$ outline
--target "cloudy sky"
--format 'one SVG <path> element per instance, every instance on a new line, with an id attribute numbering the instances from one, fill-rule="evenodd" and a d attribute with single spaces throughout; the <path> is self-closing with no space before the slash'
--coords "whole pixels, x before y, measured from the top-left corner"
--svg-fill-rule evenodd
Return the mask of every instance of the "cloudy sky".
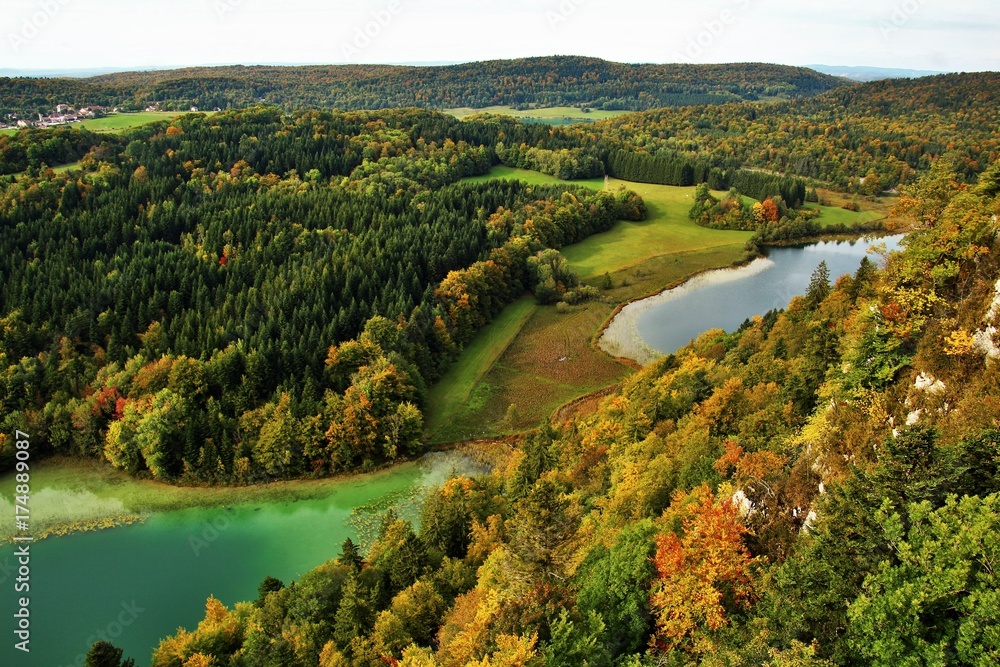
<path id="1" fill-rule="evenodd" d="M 3 0 L 0 16 L 0 69 L 129 68 L 233 63 L 450 62 L 560 54 L 590 55 L 624 62 L 719 62 L 762 61 L 789 64 L 863 65 L 957 71 L 1000 70 L 1000 4 L 995 0 L 614 0 L 110 0 Z"/>

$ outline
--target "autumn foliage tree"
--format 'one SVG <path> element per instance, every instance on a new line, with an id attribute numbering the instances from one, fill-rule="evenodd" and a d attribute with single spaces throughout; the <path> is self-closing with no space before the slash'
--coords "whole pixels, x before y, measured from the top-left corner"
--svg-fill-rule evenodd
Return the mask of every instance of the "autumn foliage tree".
<path id="1" fill-rule="evenodd" d="M 679 526 L 677 532 L 669 531 L 658 537 L 654 562 L 656 574 L 652 587 L 650 602 L 654 612 L 655 629 L 652 643 L 662 652 L 678 650 L 698 655 L 710 652 L 713 647 L 713 633 L 728 625 L 732 616 L 745 609 L 755 596 L 753 570 L 756 563 L 749 553 L 743 541 L 746 530 L 740 521 L 737 508 L 729 500 L 719 500 L 706 485 L 688 494 L 676 494 L 667 518 Z"/>

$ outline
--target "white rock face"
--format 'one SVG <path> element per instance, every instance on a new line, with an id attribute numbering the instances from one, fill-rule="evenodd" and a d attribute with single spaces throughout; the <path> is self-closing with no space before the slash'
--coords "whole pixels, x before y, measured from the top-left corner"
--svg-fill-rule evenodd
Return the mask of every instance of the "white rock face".
<path id="1" fill-rule="evenodd" d="M 989 359 L 994 360 L 1000 358 L 1000 349 L 994 340 L 998 330 L 995 324 L 998 315 L 1000 315 L 1000 279 L 995 283 L 995 290 L 994 297 L 988 310 L 984 318 L 984 328 L 977 331 L 973 334 L 974 348 Z"/>
<path id="2" fill-rule="evenodd" d="M 989 323 L 993 323 L 996 319 L 997 315 L 1000 314 L 1000 280 L 999 278 L 995 285 L 995 294 L 989 310 L 984 318 L 984 322 Z"/>
<path id="3" fill-rule="evenodd" d="M 810 510 L 802 526 L 801 531 L 803 533 L 812 531 L 816 521 L 818 517 L 815 510 Z"/>
<path id="4" fill-rule="evenodd" d="M 917 410 L 910 412 L 907 417 L 906 424 L 908 426 L 913 426 L 918 422 L 920 417 L 922 413 L 922 409 L 917 409 Z"/>
<path id="5" fill-rule="evenodd" d="M 742 518 L 745 518 L 750 515 L 753 510 L 753 506 L 751 501 L 746 495 L 743 490 L 737 490 L 732 496 L 731 501 L 738 509 L 739 513 Z"/>
<path id="6" fill-rule="evenodd" d="M 994 340 L 997 331 L 996 327 L 991 325 L 977 331 L 973 335 L 974 349 L 980 353 L 985 355 L 988 359 L 995 359 L 1000 358 L 1000 349 Z"/>
<path id="7" fill-rule="evenodd" d="M 947 386 L 941 381 L 937 379 L 932 375 L 922 372 L 917 377 L 914 384 L 915 389 L 927 392 L 928 393 L 937 395 L 943 393 Z"/>

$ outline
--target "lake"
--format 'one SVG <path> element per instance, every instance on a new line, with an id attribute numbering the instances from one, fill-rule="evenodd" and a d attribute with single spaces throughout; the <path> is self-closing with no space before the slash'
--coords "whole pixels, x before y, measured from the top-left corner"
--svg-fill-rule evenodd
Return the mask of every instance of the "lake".
<path id="1" fill-rule="evenodd" d="M 902 234 L 883 238 L 820 242 L 799 246 L 769 248 L 764 256 L 742 267 L 706 272 L 675 288 L 629 304 L 618 314 L 603 334 L 600 343 L 602 349 L 615 356 L 631 358 L 645 364 L 662 355 L 676 352 L 707 330 L 715 328 L 734 331 L 748 318 L 779 308 L 784 308 L 795 295 L 805 295 L 812 275 L 821 262 L 826 261 L 833 283 L 839 276 L 857 271 L 863 257 L 869 255 L 873 246 L 882 245 L 889 251 L 898 249 Z"/>
<path id="2" fill-rule="evenodd" d="M 103 633 L 141 667 L 148 664 L 152 650 L 162 638 L 182 627 L 192 628 L 203 618 L 205 600 L 212 594 L 229 607 L 239 601 L 256 599 L 256 587 L 265 576 L 275 576 L 286 583 L 338 554 L 345 537 L 365 542 L 373 536 L 382 513 L 391 506 L 403 517 L 416 520 L 425 489 L 445 481 L 452 472 L 468 474 L 484 470 L 471 457 L 456 453 L 433 453 L 417 461 L 375 473 L 331 480 L 329 493 L 321 497 L 301 500 L 254 502 L 228 507 L 203 507 L 153 514 L 144 523 L 107 530 L 49 538 L 31 545 L 30 603 L 31 631 L 30 656 L 14 649 L 14 619 L 16 563 L 11 545 L 0 547 L 0 602 L 1 665 L 51 667 L 82 665 L 86 651 Z M 13 481 L 3 478 L 4 488 L 13 488 Z"/>

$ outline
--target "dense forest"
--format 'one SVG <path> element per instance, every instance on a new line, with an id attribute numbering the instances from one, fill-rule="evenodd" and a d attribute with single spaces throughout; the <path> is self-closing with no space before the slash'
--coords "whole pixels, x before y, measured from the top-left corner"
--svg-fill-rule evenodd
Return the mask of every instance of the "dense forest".
<path id="1" fill-rule="evenodd" d="M 578 106 L 599 109 L 647 110 L 658 107 L 806 97 L 849 83 L 845 80 L 802 68 L 757 63 L 722 65 L 642 65 L 615 63 L 592 58 L 572 57 L 547 57 L 427 67 L 368 65 L 217 67 L 110 74 L 87 79 L 0 79 L 0 117 L 11 112 L 26 115 L 50 111 L 56 104 L 99 105 L 137 111 L 153 104 L 164 110 L 241 108 L 264 103 L 292 110 L 313 107 L 348 110 L 417 106 L 440 109 L 459 107 L 481 108 L 496 105 Z"/>
<path id="2" fill-rule="evenodd" d="M 618 219 L 640 220 L 646 215 L 642 200 L 628 191 L 601 192 L 575 187 L 530 187 L 520 182 L 457 183 L 463 177 L 486 172 L 494 163 L 494 149 L 473 138 L 491 136 L 491 128 L 420 110 L 339 114 L 305 112 L 289 118 L 273 108 L 227 114 L 185 116 L 171 125 L 155 124 L 97 145 L 81 162 L 82 171 L 11 178 L 1 192 L 0 383 L 3 426 L 26 425 L 39 435 L 39 452 L 102 456 L 118 468 L 164 480 L 246 482 L 347 469 L 412 454 L 422 448 L 422 403 L 427 384 L 437 379 L 473 334 L 528 288 L 545 301 L 574 285 L 561 271 L 557 249 L 610 227 Z M 13 465 L 13 441 L 0 435 L 3 466 Z M 45 134 L 25 133 L 28 142 Z"/>
<path id="3" fill-rule="evenodd" d="M 959 166 L 942 159 L 918 185 L 905 188 L 897 213 L 917 226 L 882 269 L 865 258 L 854 275 L 831 281 L 820 267 L 805 295 L 730 334 L 715 330 L 633 376 L 592 414 L 528 435 L 518 448 L 498 453 L 492 474 L 451 480 L 429 494 L 418 528 L 387 513 L 376 541 L 364 553 L 348 539 L 338 556 L 292 582 L 264 579 L 257 599 L 227 608 L 211 597 L 202 622 L 163 641 L 153 655 L 153 667 L 228 666 L 412 667 L 639 666 L 675 665 L 796 667 L 996 664 L 1000 653 L 997 559 L 1000 555 L 1000 371 L 995 323 L 1000 310 L 999 163 L 969 186 Z"/>

